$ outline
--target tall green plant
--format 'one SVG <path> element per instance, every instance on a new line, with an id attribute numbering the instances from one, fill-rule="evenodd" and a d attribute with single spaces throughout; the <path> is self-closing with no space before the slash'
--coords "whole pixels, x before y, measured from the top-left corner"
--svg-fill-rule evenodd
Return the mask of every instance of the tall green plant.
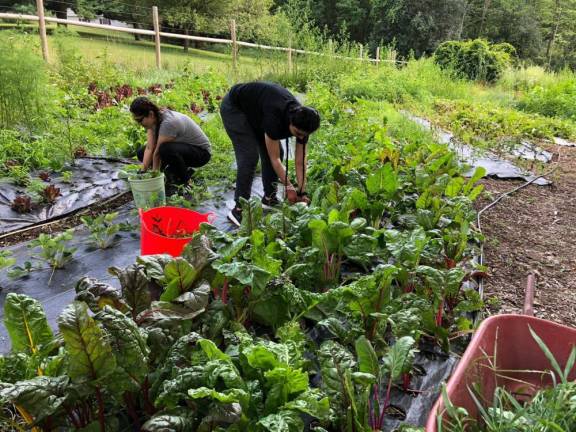
<path id="1" fill-rule="evenodd" d="M 47 78 L 48 72 L 45 64 L 34 49 L 29 48 L 35 45 L 31 37 L 11 33 L 6 37 L 0 38 L 0 94 L 0 128 L 9 128 L 24 127 L 30 130 L 35 130 L 44 123 L 44 118 L 51 100 Z"/>

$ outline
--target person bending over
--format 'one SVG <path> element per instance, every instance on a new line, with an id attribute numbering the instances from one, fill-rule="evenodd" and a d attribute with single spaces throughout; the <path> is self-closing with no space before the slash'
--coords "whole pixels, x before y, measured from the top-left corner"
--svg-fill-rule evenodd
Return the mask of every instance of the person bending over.
<path id="1" fill-rule="evenodd" d="M 194 168 L 202 167 L 208 163 L 211 157 L 211 148 L 210 141 L 198 125 L 187 115 L 165 108 L 160 108 L 146 97 L 138 97 L 131 103 L 130 110 L 135 121 L 147 130 L 147 140 L 146 145 L 137 151 L 137 157 L 142 163 L 142 171 L 150 169 L 163 171 L 166 176 L 167 183 L 174 185 L 183 185 L 187 184 L 194 172 Z"/>
<path id="2" fill-rule="evenodd" d="M 286 199 L 291 203 L 299 201 L 308 202 L 306 191 L 306 146 L 309 136 L 320 127 L 320 116 L 315 109 L 301 105 L 289 91 L 278 84 L 266 82 L 250 82 L 233 86 L 223 99 L 220 110 L 224 126 L 233 144 L 237 166 L 235 198 L 235 207 L 229 212 L 228 217 L 233 224 L 240 225 L 242 219 L 240 198 L 249 199 L 258 159 L 260 159 L 264 192 L 262 201 L 264 208 L 277 204 L 277 185 L 279 180 L 286 187 Z M 295 157 L 297 188 L 290 182 L 286 169 L 282 162 L 283 156 L 280 140 L 289 138 L 296 137 Z"/>

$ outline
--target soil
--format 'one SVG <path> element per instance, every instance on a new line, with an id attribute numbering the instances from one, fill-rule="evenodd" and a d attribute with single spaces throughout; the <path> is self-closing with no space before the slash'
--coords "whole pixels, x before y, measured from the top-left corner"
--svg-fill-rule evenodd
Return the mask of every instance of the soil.
<path id="1" fill-rule="evenodd" d="M 30 227 L 10 233 L 4 236 L 0 237 L 0 248 L 37 238 L 39 234 L 43 233 L 50 234 L 63 231 L 82 224 L 80 218 L 84 216 L 92 216 L 92 217 L 111 212 L 126 203 L 133 199 L 131 192 L 126 192 L 114 198 L 80 209 L 72 215 L 68 214 L 64 217 L 50 222 L 44 222 L 36 226 Z"/>
<path id="2" fill-rule="evenodd" d="M 489 276 L 484 282 L 485 300 L 491 313 L 522 313 L 527 277 L 531 271 L 537 276 L 536 295 L 534 304 L 535 316 L 576 327 L 576 239 L 574 235 L 576 226 L 576 147 L 551 146 L 547 149 L 559 154 L 558 160 L 550 164 L 545 169 L 557 168 L 548 178 L 554 182 L 551 186 L 528 186 L 501 201 L 495 206 L 483 213 L 481 223 L 486 239 L 484 250 L 484 262 L 489 268 Z M 486 179 L 481 182 L 486 186 L 486 194 L 478 203 L 479 210 L 503 193 L 508 192 L 523 183 L 519 182 Z"/>

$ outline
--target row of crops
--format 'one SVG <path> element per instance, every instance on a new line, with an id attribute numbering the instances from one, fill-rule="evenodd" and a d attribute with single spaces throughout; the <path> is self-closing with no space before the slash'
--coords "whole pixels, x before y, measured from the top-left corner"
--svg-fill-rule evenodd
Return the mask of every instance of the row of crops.
<path id="1" fill-rule="evenodd" d="M 110 268 L 121 289 L 86 277 L 76 283 L 76 301 L 66 307 L 58 319 L 58 334 L 52 331 L 37 300 L 12 293 L 5 300 L 5 322 L 13 346 L 10 354 L 0 359 L 0 396 L 8 419 L 16 428 L 37 427 L 43 430 L 248 431 L 365 431 L 386 429 L 407 414 L 392 402 L 399 393 L 414 395 L 415 382 L 425 373 L 416 363 L 423 352 L 442 359 L 465 343 L 465 336 L 482 304 L 478 292 L 467 288 L 476 271 L 475 248 L 482 238 L 472 225 L 475 215 L 472 203 L 483 189 L 474 183 L 484 174 L 481 169 L 470 179 L 465 179 L 455 155 L 384 103 L 363 101 L 347 102 L 323 84 L 311 86 L 305 101 L 321 110 L 324 124 L 311 141 L 309 179 L 313 195 L 311 205 L 297 204 L 266 213 L 257 198 L 244 202 L 243 226 L 231 234 L 205 224 L 178 259 L 163 255 L 143 256 L 126 269 Z M 441 383 L 436 383 L 430 398 L 435 398 Z"/>

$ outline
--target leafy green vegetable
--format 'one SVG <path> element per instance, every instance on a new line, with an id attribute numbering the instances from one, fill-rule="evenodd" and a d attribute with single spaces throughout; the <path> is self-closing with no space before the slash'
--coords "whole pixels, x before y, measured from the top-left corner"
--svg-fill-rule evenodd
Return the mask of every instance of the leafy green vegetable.
<path id="1" fill-rule="evenodd" d="M 84 277 L 75 286 L 76 295 L 75 299 L 86 303 L 94 313 L 96 313 L 107 305 L 111 306 L 122 312 L 128 312 L 130 308 L 125 302 L 120 293 L 117 289 L 107 284 L 102 283 L 97 280 L 92 278 Z"/>
<path id="2" fill-rule="evenodd" d="M 13 293 L 9 293 L 6 297 L 4 305 L 4 311 L 5 317 L 4 322 L 12 344 L 12 350 L 15 352 L 23 352 L 29 354 L 36 354 L 45 345 L 51 342 L 53 337 L 51 329 L 47 322 L 46 317 L 41 305 L 38 301 L 26 296 Z"/>
<path id="3" fill-rule="evenodd" d="M 112 352 L 112 348 L 103 331 L 89 314 L 86 303 L 75 301 L 66 307 L 58 318 L 58 325 L 66 344 L 66 350 L 69 355 L 69 365 L 68 374 L 74 381 L 91 383 L 96 384 L 97 381 L 110 375 L 116 367 L 116 360 Z"/>

